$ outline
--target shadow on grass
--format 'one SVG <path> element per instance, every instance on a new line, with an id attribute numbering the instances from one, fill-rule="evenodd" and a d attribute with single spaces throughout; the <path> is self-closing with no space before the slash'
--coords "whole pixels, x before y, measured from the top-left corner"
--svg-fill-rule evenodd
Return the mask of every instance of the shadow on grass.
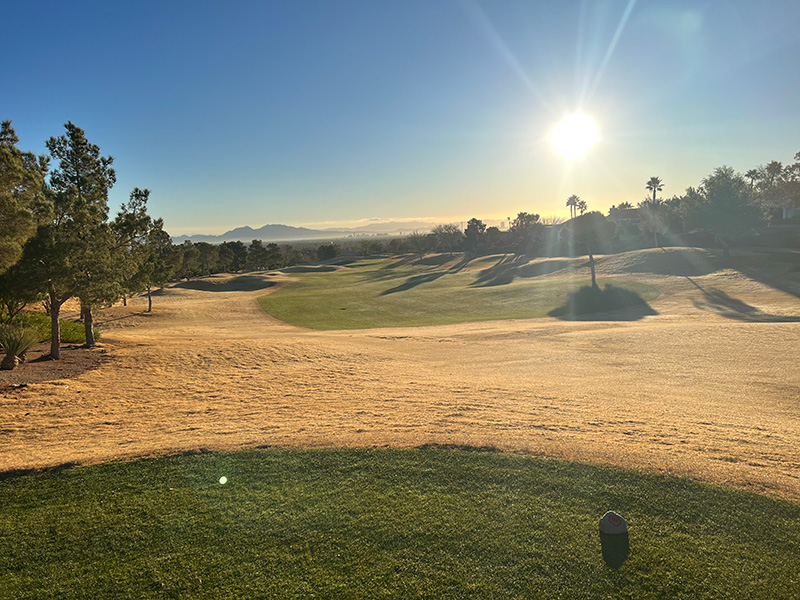
<path id="1" fill-rule="evenodd" d="M 415 261 L 414 262 L 415 265 L 424 266 L 441 266 L 453 260 L 454 257 L 447 254 L 442 253 L 437 255 L 428 255 L 422 258 Z"/>
<path id="2" fill-rule="evenodd" d="M 303 273 L 326 272 L 331 272 L 336 270 L 336 266 L 326 265 L 300 265 L 296 266 L 292 266 L 281 269 L 281 273 Z"/>
<path id="3" fill-rule="evenodd" d="M 564 305 L 550 311 L 547 315 L 566 320 L 601 320 L 624 321 L 640 320 L 646 316 L 659 314 L 637 293 L 626 289 L 606 284 L 604 290 L 598 287 L 584 286 L 576 291 L 569 294 L 567 301 Z"/>
<path id="4" fill-rule="evenodd" d="M 653 252 L 639 255 L 641 259 L 626 268 L 631 273 L 643 273 L 659 275 L 686 276 L 701 276 L 710 274 L 720 268 L 721 259 L 705 256 L 707 252 L 703 250 L 682 247 L 674 248 L 666 248 L 662 247 L 660 252 Z"/>
<path id="5" fill-rule="evenodd" d="M 716 288 L 704 288 L 687 277 L 687 278 L 703 295 L 702 300 L 693 300 L 693 304 L 697 309 L 713 312 L 726 318 L 749 322 L 800 322 L 800 316 L 774 315 L 763 312 L 758 308 L 731 296 L 725 292 Z"/>
<path id="6" fill-rule="evenodd" d="M 383 296 L 412 289 L 422 284 L 432 282 L 445 275 L 459 273 L 471 260 L 465 256 L 460 259 L 457 263 L 446 269 L 438 269 L 431 272 L 410 277 L 401 284 L 383 291 L 379 294 Z M 426 257 L 415 261 L 403 259 L 403 264 L 409 264 L 413 266 L 440 266 L 454 259 L 444 254 L 439 255 Z M 394 263 L 385 267 L 370 274 L 370 279 L 375 280 L 389 279 L 394 277 L 394 274 L 383 269 L 392 269 L 396 267 L 398 263 Z"/>
<path id="7" fill-rule="evenodd" d="M 175 284 L 171 287 L 201 291 L 220 292 L 254 291 L 268 288 L 276 285 L 274 282 L 266 281 L 259 277 L 251 276 L 239 276 L 223 283 L 218 283 L 208 280 L 196 280 L 184 281 Z"/>
<path id="8" fill-rule="evenodd" d="M 607 534 L 600 532 L 600 536 L 602 555 L 605 562 L 608 567 L 614 569 L 619 569 L 628 557 L 630 552 L 628 531 L 622 534 Z"/>
<path id="9" fill-rule="evenodd" d="M 394 258 L 396 259 L 380 268 L 384 270 L 389 270 L 394 269 L 408 265 L 412 263 L 417 259 L 418 255 L 416 254 L 406 254 L 399 257 Z"/>
<path id="10" fill-rule="evenodd" d="M 574 264 L 570 259 L 553 259 L 529 264 L 524 256 L 507 256 L 499 260 L 496 264 L 481 272 L 471 287 L 490 287 L 509 284 L 518 278 L 531 278 L 549 274 L 562 270 Z"/>
<path id="11" fill-rule="evenodd" d="M 797 252 L 789 250 L 785 252 L 762 253 L 765 255 L 762 265 L 755 261 L 749 261 L 735 256 L 731 257 L 732 267 L 746 276 L 759 282 L 796 297 L 800 299 L 800 266 L 798 262 L 799 257 Z M 769 266 L 773 268 L 764 268 Z"/>
<path id="12" fill-rule="evenodd" d="M 437 272 L 415 276 L 411 277 L 401 284 L 383 291 L 380 295 L 383 296 L 395 293 L 409 290 L 422 284 L 432 282 L 446 274 L 447 272 L 443 271 L 441 272 Z"/>
<path id="13" fill-rule="evenodd" d="M 0 481 L 3 481 L 29 475 L 37 473 L 50 472 L 58 472 L 73 468 L 77 466 L 77 463 L 71 461 L 48 467 L 41 468 L 13 469 L 0 471 Z"/>

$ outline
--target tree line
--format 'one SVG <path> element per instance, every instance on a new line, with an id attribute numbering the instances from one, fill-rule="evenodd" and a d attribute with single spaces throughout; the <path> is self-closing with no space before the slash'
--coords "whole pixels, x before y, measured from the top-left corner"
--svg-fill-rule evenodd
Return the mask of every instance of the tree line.
<path id="1" fill-rule="evenodd" d="M 29 303 L 43 300 L 51 321 L 50 359 L 60 359 L 60 310 L 68 299 L 79 298 L 87 345 L 94 345 L 93 315 L 97 308 L 112 303 L 122 297 L 165 282 L 171 275 L 168 252 L 172 244 L 161 219 L 154 219 L 146 212 L 150 191 L 134 187 L 127 201 L 113 217 L 109 214 L 108 193 L 116 182 L 112 156 L 101 156 L 99 147 L 88 140 L 83 130 L 70 122 L 65 124 L 65 134 L 46 140 L 47 154 L 38 156 L 17 147 L 19 140 L 10 121 L 3 121 L 0 127 L 0 275 L 0 317 L 7 324 Z"/>
<path id="2" fill-rule="evenodd" d="M 666 200 L 656 195 L 665 187 L 660 177 L 651 177 L 645 187 L 651 194 L 637 204 L 637 223 L 626 223 L 626 228 L 653 240 L 653 245 L 658 246 L 666 241 L 674 245 L 682 243 L 688 236 L 711 235 L 727 255 L 732 245 L 745 240 L 756 241 L 757 232 L 768 225 L 780 222 L 800 222 L 798 218 L 787 220 L 791 210 L 800 207 L 800 151 L 794 157 L 795 162 L 785 166 L 776 160 L 750 170 L 742 174 L 727 166 L 718 167 L 695 187 L 690 187 L 683 193 Z M 623 211 L 635 208 L 629 203 L 625 202 L 610 208 L 609 215 L 613 219 L 624 215 Z M 800 240 L 796 234 L 789 243 L 799 244 Z"/>
<path id="3" fill-rule="evenodd" d="M 79 299 L 88 346 L 94 345 L 93 317 L 95 309 L 142 292 L 148 293 L 148 311 L 152 309 L 152 288 L 164 286 L 171 278 L 189 278 L 218 272 L 273 269 L 334 258 L 343 252 L 362 255 L 465 251 L 472 254 L 504 253 L 550 255 L 588 253 L 593 267 L 592 252 L 609 251 L 619 222 L 623 232 L 652 236 L 653 244 L 699 232 L 709 232 L 725 250 L 760 225 L 784 217 L 800 203 L 800 152 L 789 166 L 774 161 L 741 174 L 723 165 L 681 195 L 665 200 L 657 195 L 665 185 L 659 177 L 651 177 L 645 185 L 649 195 L 638 204 L 636 219 L 619 218 L 635 207 L 626 202 L 610 207 L 608 219 L 574 194 L 566 200 L 571 218 L 563 224 L 559 218 L 542 219 L 538 213 L 519 212 L 506 230 L 488 226 L 479 218 L 471 218 L 464 227 L 454 223 L 437 225 L 431 232 L 415 232 L 404 237 L 385 240 L 365 239 L 347 244 L 312 244 L 282 245 L 254 240 L 249 244 L 234 240 L 217 245 L 203 242 L 174 245 L 161 220 L 152 218 L 147 211 L 150 190 L 135 187 L 114 217 L 109 214 L 108 195 L 116 180 L 112 156 L 102 156 L 98 146 L 88 141 L 83 130 L 68 121 L 63 135 L 46 140 L 47 154 L 38 156 L 18 148 L 19 140 L 9 120 L 0 123 L 0 322 L 9 323 L 28 303 L 43 301 L 51 321 L 50 358 L 60 358 L 59 316 L 62 305 L 71 298 Z"/>
<path id="4" fill-rule="evenodd" d="M 589 211 L 587 203 L 576 195 L 571 195 L 566 202 L 570 217 L 565 223 L 558 218 L 542 219 L 539 214 L 520 212 L 505 231 L 495 227 L 489 227 L 479 218 L 471 218 L 463 229 L 457 224 L 438 225 L 428 234 L 416 232 L 405 239 L 406 250 L 421 253 L 428 251 L 452 252 L 463 251 L 473 254 L 507 253 L 551 256 L 590 252 L 585 240 L 591 240 L 595 250 L 612 251 L 622 249 L 615 236 L 624 232 L 640 240 L 636 247 L 659 246 L 665 241 L 680 246 L 688 239 L 715 241 L 727 256 L 731 245 L 746 240 L 753 241 L 757 231 L 765 226 L 785 219 L 791 210 L 800 207 L 800 152 L 795 155 L 795 162 L 785 166 L 777 160 L 740 174 L 727 166 L 718 167 L 695 187 L 689 187 L 684 194 L 665 200 L 658 195 L 665 187 L 660 177 L 651 177 L 644 185 L 649 194 L 635 206 L 627 201 L 610 207 L 607 218 L 598 211 Z M 800 245 L 800 239 L 795 232 L 793 244 Z M 635 208 L 634 215 L 625 213 Z M 794 217 L 793 222 L 800 222 L 800 217 Z"/>

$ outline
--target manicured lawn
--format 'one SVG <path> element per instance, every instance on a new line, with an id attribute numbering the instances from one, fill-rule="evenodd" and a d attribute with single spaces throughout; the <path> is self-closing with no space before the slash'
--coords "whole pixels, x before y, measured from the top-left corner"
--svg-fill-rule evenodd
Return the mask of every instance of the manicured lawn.
<path id="1" fill-rule="evenodd" d="M 288 323 L 316 329 L 351 329 L 430 325 L 505 319 L 542 317 L 566 303 L 569 293 L 589 284 L 589 279 L 583 276 L 499 278 L 487 277 L 486 272 L 448 269 L 443 267 L 410 264 L 395 267 L 392 259 L 356 261 L 346 269 L 333 272 L 296 274 L 297 280 L 286 288 L 259 299 L 260 304 L 269 314 Z M 601 278 L 601 283 L 612 281 L 615 286 L 635 292 L 646 302 L 658 297 L 658 289 L 626 277 Z"/>
<path id="2" fill-rule="evenodd" d="M 265 449 L 238 453 L 193 455 L 27 475 L 0 481 L 0 597 L 5 598 L 595 598 L 800 598 L 800 506 L 789 502 L 668 477 L 514 455 L 456 450 L 299 450 Z M 618 570 L 609 568 L 603 561 L 597 527 L 598 519 L 610 508 L 623 514 L 630 524 L 630 557 Z"/>

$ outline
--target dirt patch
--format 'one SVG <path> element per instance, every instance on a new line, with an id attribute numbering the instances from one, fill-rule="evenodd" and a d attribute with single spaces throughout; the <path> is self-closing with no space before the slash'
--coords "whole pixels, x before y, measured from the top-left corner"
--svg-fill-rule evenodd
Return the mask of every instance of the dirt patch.
<path id="1" fill-rule="evenodd" d="M 64 379 L 71 379 L 99 366 L 106 357 L 106 351 L 102 346 L 88 349 L 80 345 L 61 345 L 61 359 L 56 361 L 49 359 L 50 346 L 49 342 L 36 345 L 28 351 L 26 361 L 12 370 L 6 371 L 0 370 L 0 394 L 21 384 L 32 384 Z"/>

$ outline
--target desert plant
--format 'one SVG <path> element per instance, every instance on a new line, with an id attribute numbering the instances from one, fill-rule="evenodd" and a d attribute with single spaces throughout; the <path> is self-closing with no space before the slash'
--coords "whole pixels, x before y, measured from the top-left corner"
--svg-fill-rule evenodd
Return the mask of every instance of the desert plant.
<path id="1" fill-rule="evenodd" d="M 0 346 L 4 350 L 6 355 L 0 363 L 0 369 L 5 370 L 11 370 L 20 362 L 24 361 L 25 353 L 33 346 L 39 342 L 39 336 L 36 331 L 30 329 L 7 326 L 0 326 Z"/>

